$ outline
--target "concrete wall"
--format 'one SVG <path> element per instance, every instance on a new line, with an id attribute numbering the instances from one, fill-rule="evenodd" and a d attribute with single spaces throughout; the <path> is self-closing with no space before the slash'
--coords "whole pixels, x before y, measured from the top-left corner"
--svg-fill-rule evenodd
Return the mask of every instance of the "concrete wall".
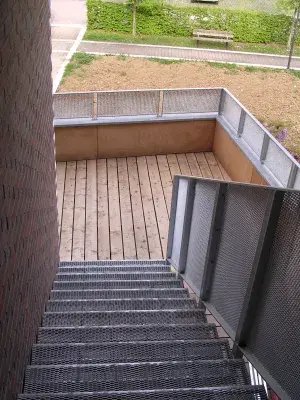
<path id="1" fill-rule="evenodd" d="M 50 13 L 48 0 L 0 0 L 0 175 L 0 396 L 1 400 L 13 400 L 22 389 L 24 372 L 40 324 L 45 302 L 49 294 L 59 260 L 58 253 L 57 215 L 56 202 L 54 146 L 52 120 L 52 94 L 50 28 L 49 23 Z"/>

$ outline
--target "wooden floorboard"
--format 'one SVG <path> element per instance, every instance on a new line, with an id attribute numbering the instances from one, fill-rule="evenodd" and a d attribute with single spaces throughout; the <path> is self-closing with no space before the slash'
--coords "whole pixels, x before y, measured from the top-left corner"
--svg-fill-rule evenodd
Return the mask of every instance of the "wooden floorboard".
<path id="1" fill-rule="evenodd" d="M 131 259 L 159 259 L 164 258 L 166 252 L 172 190 L 173 175 L 188 175 L 209 178 L 231 180 L 228 175 L 213 153 L 200 153 L 174 154 L 141 157 L 116 158 L 71 162 L 57 162 L 57 183 L 58 215 L 60 227 L 60 256 L 62 260 Z"/>

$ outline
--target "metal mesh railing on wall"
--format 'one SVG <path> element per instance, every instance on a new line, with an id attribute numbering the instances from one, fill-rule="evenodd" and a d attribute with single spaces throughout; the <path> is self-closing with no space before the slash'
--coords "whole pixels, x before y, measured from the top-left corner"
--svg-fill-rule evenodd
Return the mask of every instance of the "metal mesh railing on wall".
<path id="1" fill-rule="evenodd" d="M 278 395 L 283 398 L 298 399 L 300 391 L 299 373 L 300 357 L 300 235 L 300 192 L 245 184 L 227 183 L 212 180 L 175 176 L 169 236 L 168 257 L 200 299 L 219 321 L 235 343 L 234 349 L 243 353 Z M 194 188 L 185 191 L 186 197 L 182 206 L 176 195 L 179 187 Z M 181 228 L 176 231 L 177 223 Z"/>

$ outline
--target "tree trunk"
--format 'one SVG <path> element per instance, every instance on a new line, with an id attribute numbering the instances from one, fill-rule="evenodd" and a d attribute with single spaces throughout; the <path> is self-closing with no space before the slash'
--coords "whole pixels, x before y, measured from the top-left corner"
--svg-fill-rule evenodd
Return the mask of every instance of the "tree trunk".
<path id="1" fill-rule="evenodd" d="M 297 8 L 296 11 L 296 19 L 295 17 L 296 23 L 295 21 L 294 27 L 292 32 L 291 45 L 288 62 L 287 69 L 290 69 L 292 59 L 294 48 L 296 36 L 297 31 L 298 19 L 299 21 L 300 8 Z"/>
<path id="2" fill-rule="evenodd" d="M 132 19 L 133 17 L 132 22 L 132 36 L 135 37 L 136 35 L 136 21 L 137 7 L 136 0 L 134 0 L 133 3 L 133 12 Z"/>
<path id="3" fill-rule="evenodd" d="M 299 21 L 296 21 L 297 12 L 297 8 L 295 8 L 294 13 L 293 20 L 291 28 L 289 37 L 287 46 L 287 50 L 290 50 L 291 46 L 292 39 L 293 33 L 295 26 L 295 24 Z"/>

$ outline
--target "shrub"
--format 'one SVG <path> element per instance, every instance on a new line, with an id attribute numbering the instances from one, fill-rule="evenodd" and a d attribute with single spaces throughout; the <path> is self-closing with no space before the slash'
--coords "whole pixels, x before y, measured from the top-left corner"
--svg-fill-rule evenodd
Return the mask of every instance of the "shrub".
<path id="1" fill-rule="evenodd" d="M 228 30 L 233 32 L 235 41 L 253 43 L 269 43 L 274 42 L 287 44 L 291 23 L 291 17 L 284 15 L 273 15 L 263 12 L 250 11 L 233 9 L 213 8 L 208 6 L 194 7 L 186 6 L 182 7 L 163 4 L 157 1 L 149 0 L 140 1 L 137 11 L 137 33 L 148 35 L 190 36 L 195 27 L 200 27 L 206 29 Z M 103 2 L 100 0 L 87 0 L 88 16 L 88 29 L 96 29 L 119 32 L 126 32 L 130 33 L 132 29 L 132 18 L 131 9 L 126 4 Z M 300 34 L 298 34 L 297 41 L 300 44 Z"/>

